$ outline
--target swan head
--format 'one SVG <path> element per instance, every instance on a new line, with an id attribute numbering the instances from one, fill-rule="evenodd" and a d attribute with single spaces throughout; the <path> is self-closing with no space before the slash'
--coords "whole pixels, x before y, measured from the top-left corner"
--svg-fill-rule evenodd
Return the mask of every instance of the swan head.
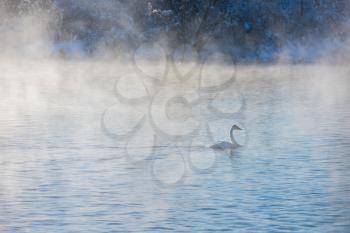
<path id="1" fill-rule="evenodd" d="M 242 128 L 238 127 L 240 126 L 234 125 L 232 126 L 232 130 L 242 130 Z"/>

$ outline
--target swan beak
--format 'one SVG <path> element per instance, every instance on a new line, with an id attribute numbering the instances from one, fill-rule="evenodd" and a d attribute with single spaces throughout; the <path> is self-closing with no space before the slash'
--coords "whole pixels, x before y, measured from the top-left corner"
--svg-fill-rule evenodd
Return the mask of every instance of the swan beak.
<path id="1" fill-rule="evenodd" d="M 243 129 L 236 125 L 232 125 L 234 126 L 230 129 L 235 130 L 243 130 Z"/>

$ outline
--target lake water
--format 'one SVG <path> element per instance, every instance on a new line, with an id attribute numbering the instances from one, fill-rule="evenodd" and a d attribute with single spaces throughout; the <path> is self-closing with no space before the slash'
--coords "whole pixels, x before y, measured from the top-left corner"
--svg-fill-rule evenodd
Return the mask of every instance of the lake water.
<path id="1" fill-rule="evenodd" d="M 191 114 L 200 118 L 199 129 L 197 136 L 185 137 L 166 141 L 164 134 L 153 141 L 158 118 L 153 123 L 146 117 L 142 135 L 138 137 L 114 137 L 118 132 L 127 133 L 131 126 L 141 119 L 132 112 L 139 107 L 133 103 L 119 104 L 114 89 L 115 71 L 112 64 L 41 64 L 34 63 L 8 64 L 2 63 L 2 74 L 0 88 L 0 232 L 174 232 L 215 232 L 220 231 L 243 232 L 350 232 L 350 72 L 346 67 L 306 66 L 238 67 L 236 84 L 225 89 L 226 93 L 236 93 L 238 84 L 240 93 L 244 98 L 244 108 L 236 115 L 225 114 L 219 115 L 207 114 L 205 106 L 212 97 L 203 96 L 203 100 Z M 192 139 L 202 145 L 208 144 L 212 141 L 229 139 L 228 132 L 233 122 L 243 126 L 246 143 L 232 153 L 218 152 L 192 144 Z M 223 99 L 216 103 L 224 105 L 218 108 L 226 110 L 242 104 L 242 99 Z M 175 122 L 185 118 L 189 107 L 180 106 L 184 113 L 176 115 L 178 107 L 168 109 L 171 116 L 175 115 Z M 146 109 L 153 108 L 146 104 Z"/>

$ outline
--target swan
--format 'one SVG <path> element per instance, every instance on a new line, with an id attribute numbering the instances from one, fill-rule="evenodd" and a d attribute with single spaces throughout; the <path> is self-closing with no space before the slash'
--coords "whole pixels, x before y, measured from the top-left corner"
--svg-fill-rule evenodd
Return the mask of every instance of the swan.
<path id="1" fill-rule="evenodd" d="M 231 142 L 223 141 L 221 141 L 209 147 L 215 150 L 232 150 L 240 146 L 236 141 L 234 138 L 233 133 L 234 130 L 241 130 L 243 129 L 236 125 L 233 125 L 230 130 L 230 136 Z"/>

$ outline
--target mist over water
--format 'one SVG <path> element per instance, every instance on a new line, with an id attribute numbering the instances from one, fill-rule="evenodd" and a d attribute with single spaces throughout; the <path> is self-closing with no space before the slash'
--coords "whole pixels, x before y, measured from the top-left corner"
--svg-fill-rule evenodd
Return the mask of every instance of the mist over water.
<path id="1" fill-rule="evenodd" d="M 252 232 L 345 232 L 349 230 L 350 184 L 350 92 L 349 69 L 346 65 L 346 53 L 342 51 L 336 54 L 342 60 L 337 64 L 326 59 L 310 64 L 294 64 L 283 62 L 263 65 L 249 64 L 235 64 L 223 51 L 205 47 L 199 54 L 182 45 L 173 53 L 161 43 L 144 43 L 127 53 L 103 56 L 112 50 L 106 49 L 89 55 L 77 53 L 70 58 L 56 52 L 55 44 L 43 18 L 38 14 L 18 19 L 2 28 L 2 52 L 0 60 L 0 232 L 112 232 L 217 231 Z M 234 123 L 243 127 L 245 132 L 234 136 L 243 145 L 231 154 L 213 151 L 207 147 L 218 141 L 229 141 L 229 129 Z"/>

